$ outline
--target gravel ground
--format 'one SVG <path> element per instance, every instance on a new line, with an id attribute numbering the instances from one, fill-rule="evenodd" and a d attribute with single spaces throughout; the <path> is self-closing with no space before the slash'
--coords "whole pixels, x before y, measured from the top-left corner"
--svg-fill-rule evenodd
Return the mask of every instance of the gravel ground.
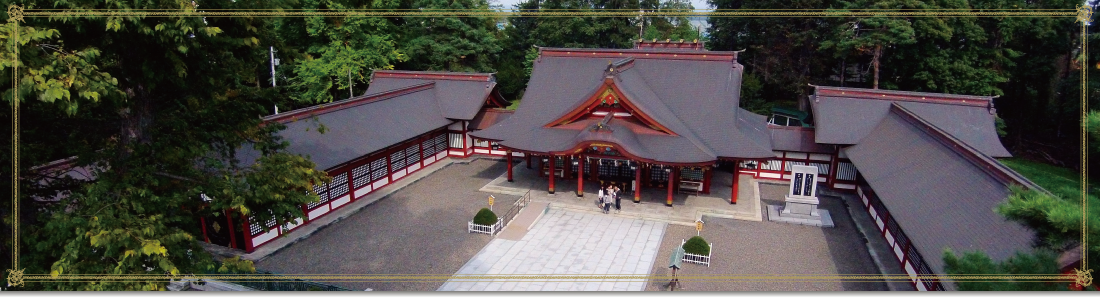
<path id="1" fill-rule="evenodd" d="M 507 169 L 503 161 L 480 159 L 469 163 L 454 163 L 366 207 L 360 212 L 326 227 L 304 240 L 287 247 L 257 263 L 257 268 L 285 274 L 453 274 L 492 239 L 487 235 L 467 233 L 466 224 L 478 210 L 486 206 L 487 193 L 476 191 Z M 377 291 L 435 291 L 441 282 L 325 282 L 355 290 L 373 289 Z M 501 198 L 498 202 L 509 202 L 513 200 Z"/>
<path id="2" fill-rule="evenodd" d="M 865 243 L 840 199 L 822 196 L 820 207 L 829 210 L 836 225 L 833 229 L 764 221 L 756 222 L 704 217 L 705 226 L 702 236 L 715 245 L 710 267 L 685 262 L 678 274 L 879 274 L 866 248 Z M 863 290 L 883 291 L 888 289 L 883 282 L 817 282 L 777 281 L 683 281 L 682 287 L 687 291 L 840 291 Z M 656 275 L 668 275 L 667 261 L 673 249 L 678 247 L 681 241 L 695 235 L 695 227 L 676 225 L 669 225 L 657 254 L 658 261 L 650 273 Z M 782 205 L 782 195 L 786 193 L 785 187 L 771 184 L 760 184 L 762 205 Z M 667 290 L 667 281 L 652 281 L 646 286 L 647 291 Z"/>

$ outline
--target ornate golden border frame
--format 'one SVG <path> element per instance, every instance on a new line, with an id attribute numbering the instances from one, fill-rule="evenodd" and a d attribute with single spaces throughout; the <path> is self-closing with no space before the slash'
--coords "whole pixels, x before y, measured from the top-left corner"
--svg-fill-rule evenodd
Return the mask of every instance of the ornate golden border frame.
<path id="1" fill-rule="evenodd" d="M 1087 259 L 1087 196 L 1088 192 L 1087 137 L 1087 48 L 1087 27 L 1092 18 L 1092 7 L 1078 5 L 1076 10 L 1058 9 L 1037 10 L 1001 9 L 975 11 L 954 9 L 922 10 L 872 10 L 848 11 L 775 9 L 767 10 L 700 10 L 676 12 L 641 12 L 630 10 L 605 10 L 581 12 L 564 10 L 520 11 L 511 9 L 482 11 L 466 10 L 351 10 L 347 11 L 265 10 L 219 10 L 185 11 L 166 9 L 134 10 L 98 10 L 76 11 L 57 9 L 36 9 L 24 10 L 22 6 L 13 4 L 8 7 L 9 21 L 17 24 L 26 17 L 122 17 L 166 17 L 170 16 L 215 17 L 247 16 L 254 17 L 298 17 L 321 16 L 382 17 L 417 16 L 497 17 L 523 16 L 530 17 L 563 17 L 586 16 L 615 17 L 658 16 L 775 17 L 831 17 L 876 16 L 938 17 L 951 16 L 986 17 L 1074 17 L 1081 23 L 1082 51 L 1086 58 L 1082 62 L 1081 126 L 1082 162 L 1082 263 L 1075 275 L 1049 274 L 1007 275 L 985 274 L 961 275 L 917 275 L 922 280 L 951 280 L 959 282 L 977 282 L 993 280 L 1003 280 L 1075 283 L 1086 286 L 1091 285 L 1092 278 Z M 26 274 L 18 266 L 18 198 L 19 188 L 17 176 L 13 176 L 13 263 L 7 278 L 8 286 L 22 286 L 25 281 L 40 282 L 61 279 L 79 281 L 126 281 L 144 279 L 267 279 L 293 279 L 353 282 L 441 281 L 450 280 L 567 281 L 618 279 L 657 279 L 670 280 L 672 276 L 625 274 L 572 275 L 541 274 L 513 275 L 414 274 L 304 275 L 239 275 L 185 276 L 71 274 L 53 278 L 46 274 Z M 877 275 L 855 274 L 816 275 L 806 274 L 754 274 L 682 275 L 677 278 L 695 281 L 722 281 L 859 282 L 911 281 L 909 274 L 887 274 Z M 19 115 L 18 110 L 19 101 L 14 101 L 12 107 L 13 112 L 12 171 L 18 170 Z M 18 88 L 18 75 L 13 77 L 13 86 Z M 18 74 L 18 66 L 14 65 L 13 74 Z M 18 47 L 13 60 L 18 61 Z M 13 99 L 19 99 L 16 91 Z M 14 37 L 18 40 L 18 29 Z"/>

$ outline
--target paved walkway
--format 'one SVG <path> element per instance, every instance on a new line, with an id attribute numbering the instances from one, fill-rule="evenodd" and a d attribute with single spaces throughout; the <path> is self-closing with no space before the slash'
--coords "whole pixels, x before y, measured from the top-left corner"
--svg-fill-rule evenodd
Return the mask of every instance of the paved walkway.
<path id="1" fill-rule="evenodd" d="M 684 225 L 692 225 L 703 216 L 753 221 L 762 221 L 762 217 L 757 180 L 748 175 L 739 176 L 738 204 L 730 204 L 732 173 L 715 171 L 713 177 L 710 195 L 701 195 L 677 193 L 673 195 L 673 207 L 666 206 L 667 188 L 642 188 L 640 203 L 633 203 L 633 193 L 628 192 L 623 195 L 621 204 L 622 210 L 620 216 Z M 585 181 L 583 197 L 576 197 L 577 179 L 555 179 L 556 194 L 548 194 L 548 178 L 539 177 L 535 169 L 527 169 L 522 160 L 517 160 L 513 168 L 513 182 L 508 182 L 506 172 L 502 172 L 499 176 L 481 188 L 480 191 L 499 195 L 503 194 L 519 196 L 530 191 L 534 201 L 550 202 L 551 207 L 577 211 L 598 212 L 595 204 L 598 187 L 598 182 Z"/>
<path id="2" fill-rule="evenodd" d="M 549 203 L 543 202 L 532 202 L 526 207 L 521 209 L 517 216 L 509 222 L 506 220 L 507 224 L 499 234 L 497 234 L 497 238 L 519 241 L 524 237 L 536 223 L 548 210 Z"/>
<path id="3" fill-rule="evenodd" d="M 648 274 L 657 258 L 656 254 L 666 227 L 665 223 L 619 217 L 612 215 L 575 212 L 552 208 L 531 228 L 531 232 L 518 241 L 497 238 L 490 242 L 468 262 L 458 270 L 458 274 Z M 439 287 L 438 291 L 642 291 L 645 287 L 645 280 L 562 281 L 532 280 L 528 281 L 482 280 L 478 281 L 448 281 Z"/>

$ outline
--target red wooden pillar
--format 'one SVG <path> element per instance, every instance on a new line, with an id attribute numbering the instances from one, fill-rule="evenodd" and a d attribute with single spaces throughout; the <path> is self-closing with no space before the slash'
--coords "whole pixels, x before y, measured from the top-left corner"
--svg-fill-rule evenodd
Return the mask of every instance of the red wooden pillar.
<path id="1" fill-rule="evenodd" d="M 640 191 L 642 182 L 641 177 L 642 166 L 639 161 L 636 166 L 635 175 L 634 198 L 634 203 L 640 203 Z"/>
<path id="2" fill-rule="evenodd" d="M 204 240 L 206 243 L 210 243 L 208 236 L 206 227 L 208 226 L 205 223 L 205 219 L 204 217 L 200 217 L 200 221 L 202 226 L 202 231 L 204 239 Z"/>
<path id="3" fill-rule="evenodd" d="M 423 149 L 423 138 L 417 140 L 419 157 L 419 163 L 421 168 L 425 167 L 424 166 L 424 158 L 425 160 Z"/>
<path id="4" fill-rule="evenodd" d="M 675 170 L 670 170 L 668 176 L 669 181 L 668 182 L 667 195 L 666 206 L 667 206 L 671 207 L 673 202 L 673 190 Z"/>
<path id="5" fill-rule="evenodd" d="M 583 156 L 578 157 L 577 181 L 578 190 L 577 188 L 577 197 L 583 197 L 583 193 L 584 167 L 584 160 Z"/>
<path id="6" fill-rule="evenodd" d="M 508 182 L 513 182 L 513 168 L 512 153 L 510 150 L 506 151 L 507 167 L 507 178 Z"/>
<path id="7" fill-rule="evenodd" d="M 531 169 L 532 168 L 531 163 L 531 154 L 529 153 L 524 153 L 525 155 L 526 163 L 526 167 L 527 169 Z"/>
<path id="8" fill-rule="evenodd" d="M 242 213 L 241 215 L 241 228 L 245 241 L 244 240 L 245 252 L 251 253 L 254 249 L 254 247 L 252 239 L 252 235 L 248 227 L 249 225 L 248 221 Z M 263 229 L 266 230 L 266 224 L 264 224 Z"/>
<path id="9" fill-rule="evenodd" d="M 229 234 L 231 238 L 231 248 L 236 248 L 237 243 L 236 240 L 236 234 L 233 232 L 235 231 L 232 220 L 231 215 L 232 210 L 227 210 L 226 212 L 227 224 L 227 229 L 229 229 Z"/>
<path id="10" fill-rule="evenodd" d="M 838 161 L 838 150 L 832 153 L 830 157 L 831 157 L 830 165 L 829 170 L 829 176 L 827 177 L 827 181 L 831 187 L 835 187 L 836 183 L 836 174 L 837 176 L 839 162 Z"/>
<path id="11" fill-rule="evenodd" d="M 731 187 L 732 185 L 731 198 L 731 204 L 737 204 L 738 189 L 739 189 L 738 185 L 739 179 L 738 181 L 739 169 L 739 161 L 734 160 L 733 163 L 733 171 L 732 182 Z"/>
<path id="12" fill-rule="evenodd" d="M 709 194 L 710 192 L 712 169 L 709 167 L 704 167 L 704 175 L 702 191 L 703 194 Z"/>
<path id="13" fill-rule="evenodd" d="M 548 190 L 549 194 L 554 194 L 555 190 L 554 185 L 555 181 L 556 165 L 556 156 L 552 155 L 549 158 L 549 170 L 548 174 L 549 180 L 549 188 Z"/>
<path id="14" fill-rule="evenodd" d="M 387 162 L 387 173 L 388 183 L 392 183 L 393 181 L 392 173 L 393 173 L 391 157 L 392 151 L 390 151 L 385 154 Z"/>

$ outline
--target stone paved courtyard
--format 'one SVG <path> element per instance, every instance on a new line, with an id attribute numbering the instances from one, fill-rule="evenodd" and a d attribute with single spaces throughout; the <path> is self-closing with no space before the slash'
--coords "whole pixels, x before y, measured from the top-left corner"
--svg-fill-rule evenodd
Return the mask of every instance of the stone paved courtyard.
<path id="1" fill-rule="evenodd" d="M 661 221 L 627 213 L 627 201 L 622 214 L 603 215 L 595 212 L 595 206 L 569 192 L 557 193 L 579 203 L 575 205 L 553 205 L 518 242 L 467 232 L 464 224 L 483 206 L 490 192 L 478 191 L 505 172 L 506 164 L 498 160 L 478 159 L 468 163 L 459 162 L 443 168 L 372 204 L 257 262 L 258 268 L 284 274 L 641 274 L 666 275 L 669 251 L 696 233 L 693 227 L 681 225 L 678 220 Z M 686 263 L 681 274 L 879 274 L 842 200 L 824 195 L 821 205 L 833 214 L 837 228 L 820 228 L 779 223 L 741 220 L 702 216 L 707 223 L 703 234 L 715 247 L 714 262 L 708 267 Z M 370 288 L 378 291 L 489 290 L 545 290 L 549 291 L 594 290 L 663 290 L 665 282 L 620 281 L 616 282 L 413 282 L 325 282 L 355 290 Z M 875 282 L 783 282 L 771 281 L 739 282 L 720 280 L 705 282 L 684 282 L 687 291 L 793 291 L 886 290 L 885 284 Z M 742 177 L 742 192 L 763 204 L 780 204 L 785 189 L 782 185 L 760 184 Z M 507 193 L 494 193 L 500 203 L 514 201 Z"/>
<path id="2" fill-rule="evenodd" d="M 842 200 L 827 196 L 821 196 L 821 208 L 828 209 L 833 217 L 837 227 L 827 228 L 764 221 L 758 222 L 704 217 L 705 226 L 702 236 L 714 245 L 711 267 L 684 262 L 684 268 L 678 274 L 709 275 L 735 274 L 739 275 L 752 274 L 766 275 L 773 274 L 808 275 L 856 274 L 876 275 L 881 274 L 871 258 L 862 236 L 856 228 Z M 883 291 L 888 290 L 884 282 L 797 281 L 792 279 L 787 281 L 777 280 L 740 280 L 688 281 L 682 283 L 685 291 Z M 667 261 L 672 249 L 679 246 L 681 241 L 697 234 L 694 227 L 669 224 L 657 255 L 659 262 L 651 271 L 653 275 L 668 275 Z M 784 185 L 762 183 L 759 187 L 764 204 L 781 205 L 786 189 Z M 668 290 L 667 281 L 652 281 L 646 286 L 647 291 Z"/>
<path id="3" fill-rule="evenodd" d="M 364 208 L 359 212 L 319 230 L 307 238 L 276 252 L 257 262 L 257 268 L 284 274 L 453 274 L 492 239 L 488 235 L 467 233 L 466 224 L 478 210 L 486 206 L 487 193 L 479 192 L 477 188 L 487 183 L 505 170 L 505 163 L 496 160 L 478 159 L 467 164 L 459 162 L 446 167 Z M 440 286 L 440 282 L 325 282 L 355 290 L 373 289 L 377 291 L 432 291 Z M 498 195 L 498 201 L 506 201 Z"/>
<path id="4" fill-rule="evenodd" d="M 665 223 L 618 217 L 613 214 L 599 214 L 552 209 L 520 240 L 516 241 L 497 238 L 491 242 L 456 273 L 459 274 L 491 274 L 496 275 L 519 274 L 552 274 L 559 275 L 582 274 L 646 274 L 658 259 L 655 255 L 666 227 Z M 440 286 L 439 291 L 642 291 L 645 285 L 645 281 L 610 280 L 601 282 L 593 281 L 528 281 L 482 280 L 478 281 L 450 281 Z"/>

